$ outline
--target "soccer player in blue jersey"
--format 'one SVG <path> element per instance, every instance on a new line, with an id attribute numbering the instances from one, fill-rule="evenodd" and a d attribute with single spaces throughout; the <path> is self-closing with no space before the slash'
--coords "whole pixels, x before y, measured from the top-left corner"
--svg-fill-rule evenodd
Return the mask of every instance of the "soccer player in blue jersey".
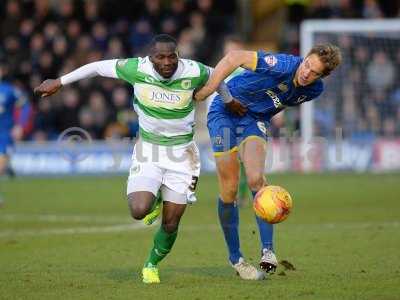
<path id="1" fill-rule="evenodd" d="M 323 92 L 323 83 L 321 79 L 331 73 L 341 63 L 341 54 L 339 48 L 329 44 L 313 46 L 305 58 L 284 54 L 274 54 L 261 51 L 233 51 L 228 53 L 217 65 L 205 86 L 196 93 L 195 100 L 202 100 L 213 94 L 213 100 L 208 113 L 208 126 L 216 161 L 220 195 L 218 199 L 218 214 L 228 249 L 230 262 L 242 278 L 255 280 L 264 278 L 255 267 L 245 261 L 241 252 L 238 231 L 239 218 L 236 199 L 239 177 L 239 155 L 244 164 L 249 186 L 254 196 L 266 183 L 264 176 L 266 149 L 266 129 L 272 116 L 288 107 L 295 106 L 318 97 Z M 256 217 L 261 243 L 261 256 L 260 267 L 267 272 L 274 272 L 278 263 L 273 247 L 273 226 Z M 216 89 L 219 83 L 232 73 L 237 67 L 242 67 L 247 70 L 227 82 L 232 98 L 228 101 L 213 93 Z"/>
<path id="2" fill-rule="evenodd" d="M 9 167 L 9 153 L 10 149 L 13 144 L 13 140 L 12 135 L 22 130 L 21 126 L 14 124 L 14 110 L 17 105 L 21 105 L 25 100 L 22 93 L 17 89 L 9 83 L 1 79 L 3 71 L 0 69 L 0 175 L 5 174 Z M 0 202 L 2 202 L 1 195 L 0 196 Z"/>

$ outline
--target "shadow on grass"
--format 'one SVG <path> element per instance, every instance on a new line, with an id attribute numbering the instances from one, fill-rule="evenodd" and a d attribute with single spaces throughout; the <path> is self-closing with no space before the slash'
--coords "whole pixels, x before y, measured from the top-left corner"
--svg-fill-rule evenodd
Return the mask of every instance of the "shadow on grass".
<path id="1" fill-rule="evenodd" d="M 168 268 L 168 273 L 173 273 L 174 277 L 176 273 L 185 275 L 185 277 L 192 275 L 195 277 L 205 277 L 209 278 L 212 277 L 217 278 L 221 278 L 229 276 L 233 276 L 231 275 L 234 274 L 232 267 L 231 269 L 228 265 L 226 266 L 188 266 L 172 267 Z"/>

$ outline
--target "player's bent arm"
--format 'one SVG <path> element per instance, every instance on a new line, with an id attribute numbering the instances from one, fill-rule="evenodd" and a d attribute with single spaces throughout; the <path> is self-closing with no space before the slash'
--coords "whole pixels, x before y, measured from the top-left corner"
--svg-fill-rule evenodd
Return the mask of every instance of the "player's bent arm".
<path id="1" fill-rule="evenodd" d="M 210 77 L 205 86 L 196 93 L 196 100 L 203 100 L 217 90 L 220 83 L 226 78 L 235 70 L 239 67 L 242 67 L 251 70 L 255 70 L 257 63 L 257 52 L 253 51 L 239 50 L 234 50 L 236 51 L 231 51 L 218 63 Z"/>

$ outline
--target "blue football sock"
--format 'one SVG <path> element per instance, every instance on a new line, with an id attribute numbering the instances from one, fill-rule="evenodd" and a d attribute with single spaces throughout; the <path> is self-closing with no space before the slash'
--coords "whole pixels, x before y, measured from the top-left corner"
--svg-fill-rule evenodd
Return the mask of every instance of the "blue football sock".
<path id="1" fill-rule="evenodd" d="M 257 216 L 256 215 L 256 219 L 259 230 L 261 245 L 262 249 L 269 249 L 273 250 L 273 225 L 268 223 L 262 219 Z M 257 192 L 252 191 L 253 198 L 253 200 Z"/>
<path id="2" fill-rule="evenodd" d="M 218 197 L 218 214 L 221 226 L 222 227 L 226 243 L 228 247 L 229 253 L 229 259 L 232 264 L 236 264 L 239 260 L 242 255 L 240 251 L 240 246 L 238 230 L 239 219 L 238 210 L 236 203 L 225 203 Z"/>

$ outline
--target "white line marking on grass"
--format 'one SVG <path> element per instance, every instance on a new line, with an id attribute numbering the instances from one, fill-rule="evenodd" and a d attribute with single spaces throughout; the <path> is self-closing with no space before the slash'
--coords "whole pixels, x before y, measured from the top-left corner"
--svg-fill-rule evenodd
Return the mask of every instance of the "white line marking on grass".
<path id="1" fill-rule="evenodd" d="M 111 233 L 128 231 L 144 229 L 150 227 L 141 223 L 127 224 L 123 224 L 108 226 L 79 227 L 73 228 L 46 229 L 30 230 L 8 230 L 0 231 L 0 238 L 5 237 L 37 236 L 60 235 L 90 234 L 103 233 Z"/>
<path id="2" fill-rule="evenodd" d="M 4 230 L 0 231 L 0 238 L 5 237 L 41 236 L 58 235 L 92 234 L 101 233 L 115 233 L 148 228 L 150 227 L 140 222 L 136 222 L 132 224 L 120 224 L 100 226 L 92 226 L 68 228 L 45 229 L 29 230 L 21 229 L 23 230 Z M 400 221 L 389 221 L 387 222 L 376 222 L 332 223 L 297 224 L 285 224 L 292 229 L 301 230 L 307 229 L 311 230 L 315 229 L 320 230 L 343 229 L 366 229 L 371 227 L 398 228 L 400 227 Z M 221 227 L 215 224 L 193 225 L 181 225 L 180 230 L 184 232 L 201 231 L 219 231 Z M 76 217 L 76 220 L 89 220 L 93 217 L 89 216 L 85 217 L 81 216 L 68 216 L 67 219 Z M 253 229 L 257 226 L 244 226 L 244 229 Z M 57 220 L 60 216 L 53 215 L 50 219 Z M 107 217 L 94 217 L 103 220 Z M 159 222 L 155 222 L 152 226 L 159 224 Z M 17 219 L 21 217 L 19 215 Z"/>
<path id="3" fill-rule="evenodd" d="M 130 220 L 130 216 L 119 216 L 115 215 L 109 216 L 104 216 L 82 215 L 66 215 L 44 214 L 0 214 L 0 221 L 15 222 L 59 222 L 82 223 L 86 222 L 91 223 L 119 223 Z"/>

